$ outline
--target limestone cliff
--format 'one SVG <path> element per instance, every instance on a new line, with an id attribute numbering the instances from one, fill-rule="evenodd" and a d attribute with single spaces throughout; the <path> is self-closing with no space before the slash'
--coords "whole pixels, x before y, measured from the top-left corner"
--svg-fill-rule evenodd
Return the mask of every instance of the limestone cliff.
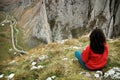
<path id="1" fill-rule="evenodd" d="M 4 10 L 11 10 L 18 21 L 20 26 L 22 27 L 24 34 L 24 38 L 26 43 L 31 47 L 38 45 L 40 41 L 47 43 L 51 42 L 52 41 L 56 41 L 54 42 L 60 41 L 63 39 L 71 38 L 81 36 L 79 35 L 85 34 L 92 30 L 95 27 L 99 27 L 103 29 L 107 38 L 111 38 L 116 37 L 120 35 L 120 0 L 19 0 L 17 1 L 15 0 L 11 3 L 7 5 L 9 6 L 5 7 L 4 6 Z M 8 1 L 10 0 L 6 0 L 4 1 Z M 2 4 L 3 4 L 2 0 L 0 3 L 2 2 Z"/>

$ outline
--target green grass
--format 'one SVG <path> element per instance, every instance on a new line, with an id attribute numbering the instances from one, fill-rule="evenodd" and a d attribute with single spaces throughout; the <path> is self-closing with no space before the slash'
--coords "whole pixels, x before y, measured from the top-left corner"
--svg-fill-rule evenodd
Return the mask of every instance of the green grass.
<path id="1" fill-rule="evenodd" d="M 22 47 L 24 50 L 28 50 L 29 49 L 25 44 L 23 38 L 23 34 L 22 30 L 18 25 L 17 28 L 19 31 L 18 38 L 17 36 L 18 40 L 18 45 Z"/>
<path id="2" fill-rule="evenodd" d="M 55 80 L 95 80 L 95 78 L 94 77 L 89 78 L 84 75 L 81 75 L 80 72 L 88 72 L 93 76 L 93 75 L 95 72 L 94 71 L 90 71 L 84 70 L 81 66 L 78 61 L 74 61 L 71 59 L 75 59 L 74 54 L 75 49 L 73 49 L 70 47 L 77 46 L 81 45 L 82 48 L 78 50 L 80 50 L 84 49 L 84 48 L 88 43 L 89 45 L 89 39 L 86 39 L 81 38 L 77 39 L 72 39 L 65 42 L 64 44 L 52 43 L 45 45 L 41 45 L 35 48 L 30 50 L 28 55 L 26 55 L 22 57 L 15 59 L 16 62 L 10 65 L 11 64 L 7 64 L 8 66 L 4 68 L 1 68 L 0 73 L 4 73 L 5 75 L 9 75 L 11 73 L 15 73 L 14 79 L 17 80 L 34 80 L 36 79 L 41 80 L 45 80 L 49 77 L 52 76 L 56 76 Z M 120 44 L 119 40 L 115 41 L 107 41 L 109 46 L 109 59 L 107 64 L 103 70 L 102 71 L 104 72 L 114 67 L 119 67 L 120 65 L 120 58 L 119 60 L 120 54 Z M 32 66 L 31 64 L 34 60 L 35 61 L 37 62 L 36 66 L 41 65 L 45 66 L 43 67 L 45 68 L 34 70 L 30 70 Z M 48 57 L 48 58 L 42 61 L 40 61 L 39 62 L 38 57 L 42 55 L 47 55 Z M 69 58 L 66 61 L 62 60 L 64 58 Z M 32 57 L 32 58 L 29 57 L 33 56 Z M 3 65 L 5 65 L 4 63 Z"/>
<path id="3" fill-rule="evenodd" d="M 11 39 L 10 34 L 11 36 L 10 31 L 10 29 L 8 24 L 5 24 L 5 26 L 1 26 L 1 23 L 0 26 L 0 62 L 1 62 L 6 59 L 11 57 L 11 53 L 8 52 L 8 51 L 11 47 L 12 46 L 11 43 Z M 5 15 L 1 12 L 0 13 L 1 17 L 0 15 L 0 23 L 5 19 Z"/>
<path id="4" fill-rule="evenodd" d="M 113 42 L 109 41 L 108 40 L 109 50 L 109 57 L 108 61 L 107 68 L 115 67 L 116 66 L 120 66 L 120 38 L 117 38 L 119 39 Z"/>
<path id="5" fill-rule="evenodd" d="M 0 24 L 0 63 L 1 65 L 3 61 L 7 59 L 13 59 L 14 57 L 13 52 L 14 54 L 14 50 L 10 51 L 8 50 L 12 48 L 11 35 L 10 25 L 9 24 L 5 24 L 5 26 L 3 26 Z M 28 50 L 26 46 L 25 46 L 23 41 L 22 36 L 23 35 L 21 30 L 17 25 L 17 27 L 19 30 L 18 41 L 18 45 L 19 45 L 23 47 L 23 49 Z M 0 23 L 5 19 L 5 14 L 2 13 L 4 12 L 0 12 Z"/>

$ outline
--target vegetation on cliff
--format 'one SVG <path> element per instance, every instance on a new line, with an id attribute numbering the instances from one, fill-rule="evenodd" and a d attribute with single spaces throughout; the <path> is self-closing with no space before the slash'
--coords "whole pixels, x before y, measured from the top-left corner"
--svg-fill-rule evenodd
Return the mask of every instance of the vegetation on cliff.
<path id="1" fill-rule="evenodd" d="M 3 78 L 2 79 L 4 80 L 10 76 L 10 73 L 12 76 L 14 73 L 14 76 L 13 76 L 14 80 L 95 80 L 96 78 L 94 77 L 95 71 L 90 71 L 84 70 L 76 59 L 74 55 L 74 51 L 77 50 L 83 51 L 81 50 L 83 50 L 85 46 L 89 44 L 89 38 L 87 37 L 81 37 L 77 39 L 73 39 L 65 40 L 59 43 L 51 43 L 44 45 L 40 45 L 28 51 L 29 54 L 25 55 L 21 57 L 14 57 L 14 59 L 12 60 L 4 61 L 3 64 L 0 65 L 0 74 L 4 74 Z M 120 47 L 120 38 L 119 38 L 115 40 L 108 40 L 107 42 L 109 46 L 109 59 L 107 64 L 104 69 L 101 70 L 103 73 L 110 69 L 114 67 L 119 67 L 120 65 L 120 55 L 119 51 Z M 97 80 L 101 79 L 102 78 L 98 78 Z"/>

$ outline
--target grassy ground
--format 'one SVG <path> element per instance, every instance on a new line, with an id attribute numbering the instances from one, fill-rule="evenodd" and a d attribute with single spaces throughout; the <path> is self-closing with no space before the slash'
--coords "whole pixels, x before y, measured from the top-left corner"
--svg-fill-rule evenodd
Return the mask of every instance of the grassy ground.
<path id="1" fill-rule="evenodd" d="M 14 55 L 13 56 L 14 50 L 12 48 L 11 37 L 11 33 L 9 24 L 6 24 L 3 26 L 0 24 L 0 64 L 5 60 L 9 58 L 10 60 L 10 58 L 13 59 Z M 24 49 L 27 49 L 22 40 L 22 32 L 19 27 L 19 32 L 20 32 L 18 36 L 18 45 L 22 46 Z M 5 14 L 4 13 L 0 11 L 0 23 L 5 19 Z M 12 49 L 10 52 L 9 49 Z"/>
<path id="2" fill-rule="evenodd" d="M 8 25 L 10 24 L 5 24 L 5 26 L 2 26 L 0 23 L 0 61 L 1 61 L 8 58 L 8 56 L 10 56 L 8 52 L 8 51 L 11 47 L 11 42 L 10 33 L 10 29 Z M 1 12 L 0 13 L 0 22 L 1 22 L 5 19 L 5 15 Z"/>
<path id="3" fill-rule="evenodd" d="M 8 63 L 7 65 L 6 62 L 2 65 L 0 67 L 0 74 L 5 74 L 5 76 L 7 76 L 12 73 L 15 73 L 14 80 L 45 80 L 49 77 L 54 76 L 56 76 L 56 78 L 52 80 L 98 80 L 100 79 L 95 79 L 93 75 L 94 75 L 95 71 L 88 71 L 83 69 L 77 60 L 75 60 L 74 53 L 75 50 L 81 50 L 81 52 L 88 43 L 89 45 L 89 41 L 88 38 L 80 38 L 76 39 L 73 39 L 65 41 L 64 44 L 52 43 L 45 45 L 40 45 L 37 47 L 28 51 L 30 53 L 22 57 L 16 57 L 11 63 L 11 59 Z M 120 49 L 120 37 L 119 39 L 110 41 L 107 41 L 109 46 L 109 58 L 108 63 L 102 71 L 104 72 L 114 67 L 119 67 L 120 65 Z M 36 62 L 35 66 L 39 66 L 40 65 L 44 66 L 43 68 L 31 70 L 32 66 L 32 62 Z M 88 77 L 82 74 L 79 74 L 82 72 L 88 72 L 91 76 L 92 77 Z M 47 57 L 46 59 L 42 60 L 41 60 L 38 58 L 42 55 L 46 55 Z M 4 76 L 3 80 L 7 79 Z"/>

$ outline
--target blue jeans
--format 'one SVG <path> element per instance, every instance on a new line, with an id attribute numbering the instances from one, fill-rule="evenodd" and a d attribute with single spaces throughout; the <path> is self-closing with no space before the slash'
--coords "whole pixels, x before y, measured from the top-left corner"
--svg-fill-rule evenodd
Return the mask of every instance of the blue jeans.
<path id="1" fill-rule="evenodd" d="M 85 65 L 85 64 L 82 60 L 81 52 L 78 50 L 75 51 L 75 56 L 78 60 L 80 64 L 81 64 L 83 68 L 88 70 L 88 69 Z"/>

